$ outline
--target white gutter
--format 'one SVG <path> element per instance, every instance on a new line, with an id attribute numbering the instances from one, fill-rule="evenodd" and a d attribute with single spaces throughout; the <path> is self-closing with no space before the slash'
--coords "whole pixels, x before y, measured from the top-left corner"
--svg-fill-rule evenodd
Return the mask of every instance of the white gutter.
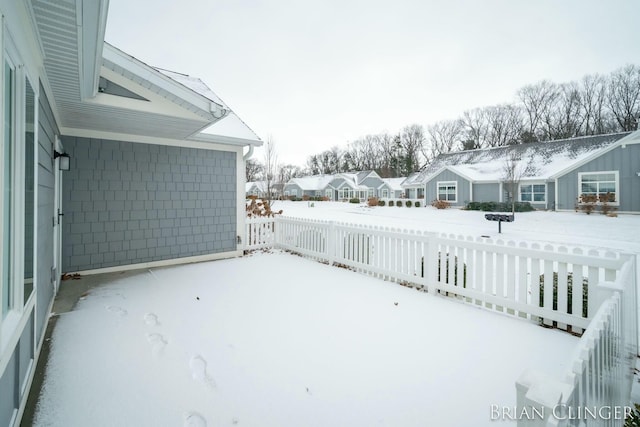
<path id="1" fill-rule="evenodd" d="M 253 154 L 254 149 L 254 145 L 249 145 L 249 149 L 247 153 L 243 156 L 243 159 L 245 162 L 251 158 Z"/>

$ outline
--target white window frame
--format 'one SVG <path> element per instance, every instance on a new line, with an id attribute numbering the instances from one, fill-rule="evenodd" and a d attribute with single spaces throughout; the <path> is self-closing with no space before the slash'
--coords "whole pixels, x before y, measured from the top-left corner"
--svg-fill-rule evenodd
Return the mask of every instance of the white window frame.
<path id="1" fill-rule="evenodd" d="M 438 181 L 436 184 L 436 199 L 439 200 L 444 200 L 450 203 L 457 203 L 458 199 L 458 182 L 456 181 Z M 440 199 L 440 190 L 441 186 L 445 186 L 448 187 L 452 186 L 454 187 L 455 195 L 454 200 L 446 199 Z"/>
<path id="2" fill-rule="evenodd" d="M 381 190 L 381 197 L 384 198 L 388 198 L 389 196 L 389 190 L 385 188 Z"/>
<path id="3" fill-rule="evenodd" d="M 2 53 L 2 63 L 0 71 L 1 98 L 0 103 L 0 164 L 4 165 L 4 145 L 5 85 L 5 66 L 7 62 L 12 69 L 13 79 L 11 90 L 12 101 L 11 158 L 11 192 L 9 204 L 10 226 L 9 235 L 5 234 L 4 225 L 5 221 L 4 190 L 4 174 L 0 172 L 0 186 L 2 190 L 0 198 L 0 238 L 2 242 L 8 241 L 11 253 L 7 265 L 0 258 L 0 367 L 4 365 L 10 355 L 12 347 L 19 338 L 26 313 L 31 312 L 35 303 L 35 298 L 31 297 L 25 305 L 24 298 L 24 231 L 25 181 L 25 129 L 26 79 L 28 78 L 34 94 L 34 145 L 37 141 L 38 116 L 37 118 L 38 90 L 26 71 L 15 44 L 8 33 L 3 18 L 0 25 L 0 45 Z M 37 227 L 37 162 L 38 154 L 36 145 L 34 152 L 34 227 Z M 3 312 L 5 305 L 3 284 L 5 267 L 9 269 L 8 285 L 10 298 L 7 313 Z M 36 279 L 37 269 L 37 250 L 34 249 L 34 284 Z M 37 234 L 34 229 L 34 248 L 37 248 Z"/>
<path id="4" fill-rule="evenodd" d="M 325 189 L 325 198 L 326 196 L 329 200 L 333 200 L 333 190 L 331 189 Z"/>
<path id="5" fill-rule="evenodd" d="M 615 201 L 608 204 L 615 206 L 619 206 L 620 202 L 620 187 L 619 170 L 613 171 L 607 171 L 585 172 L 578 172 L 578 199 L 580 199 L 583 193 L 582 190 L 582 181 L 584 176 L 596 175 L 603 174 L 614 174 L 615 196 Z M 598 190 L 597 195 L 600 195 L 599 188 L 599 181 L 598 183 Z M 596 204 L 600 204 L 599 200 Z"/>
<path id="6" fill-rule="evenodd" d="M 290 195 L 293 197 L 297 197 L 297 189 L 291 189 L 290 191 Z"/>
<path id="7" fill-rule="evenodd" d="M 521 202 L 537 203 L 541 204 L 545 204 L 547 200 L 547 187 L 545 183 L 541 182 L 529 182 L 525 183 L 520 183 L 518 189 L 518 200 Z M 541 193 L 533 191 L 533 186 L 540 185 L 544 186 L 544 199 L 536 201 L 534 195 L 537 194 L 541 194 Z M 532 191 L 527 194 L 531 194 L 532 200 L 522 200 L 522 188 L 526 186 L 530 186 Z"/>

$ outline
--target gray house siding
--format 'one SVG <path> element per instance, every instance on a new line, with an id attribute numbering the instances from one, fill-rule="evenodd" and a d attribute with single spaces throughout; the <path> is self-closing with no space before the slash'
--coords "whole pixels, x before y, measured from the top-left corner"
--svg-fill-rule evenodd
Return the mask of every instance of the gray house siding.
<path id="1" fill-rule="evenodd" d="M 381 185 L 382 185 L 383 181 L 379 178 L 374 176 L 370 176 L 363 180 L 360 184 L 360 185 L 364 185 L 370 188 L 376 189 L 377 188 Z"/>
<path id="2" fill-rule="evenodd" d="M 70 171 L 64 173 L 63 197 L 65 236 L 62 257 L 64 271 L 81 271 L 225 252 L 236 250 L 236 153 L 230 152 L 84 138 L 64 137 L 64 145 L 72 160 Z"/>
<path id="3" fill-rule="evenodd" d="M 426 202 L 429 203 L 432 201 L 437 199 L 437 182 L 452 181 L 457 182 L 457 198 L 456 202 L 452 202 L 450 206 L 464 206 L 466 202 L 468 202 L 470 198 L 470 182 L 467 180 L 449 170 L 444 170 L 428 181 L 426 185 Z"/>
<path id="4" fill-rule="evenodd" d="M 554 210 L 556 209 L 555 190 L 555 183 L 553 182 L 548 182 L 547 185 L 547 203 L 546 208 L 549 209 Z"/>
<path id="5" fill-rule="evenodd" d="M 558 197 L 557 210 L 574 210 L 579 194 L 579 172 L 619 171 L 619 201 L 618 212 L 640 212 L 640 178 L 637 174 L 640 170 L 640 144 L 630 144 L 625 147 L 619 146 L 609 151 L 563 176 L 558 178 Z"/>
<path id="6" fill-rule="evenodd" d="M 478 202 L 483 202 L 500 201 L 500 183 L 484 183 L 480 184 L 476 183 L 477 184 L 473 184 L 473 201 Z"/>

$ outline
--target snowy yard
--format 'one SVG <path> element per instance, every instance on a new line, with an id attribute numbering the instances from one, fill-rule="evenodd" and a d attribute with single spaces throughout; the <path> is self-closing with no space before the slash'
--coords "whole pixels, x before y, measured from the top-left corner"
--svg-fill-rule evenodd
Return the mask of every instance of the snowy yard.
<path id="1" fill-rule="evenodd" d="M 568 334 L 417 291 L 284 253 L 276 253 L 155 270 L 96 289 L 80 302 L 76 310 L 61 316 L 54 331 L 52 352 L 35 425 L 70 426 L 102 425 L 125 426 L 360 426 L 473 426 L 504 424 L 490 419 L 491 405 L 515 406 L 515 380 L 528 367 L 554 375 L 562 374 L 578 339 Z"/>
<path id="2" fill-rule="evenodd" d="M 174 426 L 401 426 L 473 426 L 515 424 L 491 419 L 491 406 L 512 407 L 516 404 L 515 381 L 526 369 L 535 369 L 559 378 L 565 373 L 578 339 L 564 332 L 542 328 L 530 322 L 489 311 L 274 250 L 242 258 L 147 271 L 94 290 L 81 300 L 74 311 L 60 315 L 54 334 L 48 369 L 36 416 L 37 426 L 133 425 Z M 483 212 L 421 208 L 371 208 L 343 203 L 277 202 L 275 209 L 284 209 L 284 215 L 406 229 L 416 229 L 505 239 L 547 241 L 577 245 L 615 248 L 640 253 L 640 216 L 622 215 L 616 218 L 573 213 L 537 212 L 516 214 L 516 222 L 503 224 L 503 234 L 497 235 L 497 223 L 485 221 Z"/>

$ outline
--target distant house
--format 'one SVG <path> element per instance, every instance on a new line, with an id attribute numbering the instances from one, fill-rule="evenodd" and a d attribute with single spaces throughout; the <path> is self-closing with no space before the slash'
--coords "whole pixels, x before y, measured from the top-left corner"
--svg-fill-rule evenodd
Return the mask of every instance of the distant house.
<path id="1" fill-rule="evenodd" d="M 319 175 L 306 177 L 292 178 L 284 187 L 284 197 L 301 197 L 305 196 L 314 197 L 325 197 L 331 200 L 347 200 L 355 198 L 365 201 L 370 197 L 378 197 L 378 189 L 384 186 L 384 182 L 374 170 L 367 171 L 342 173 L 331 175 Z"/>
<path id="2" fill-rule="evenodd" d="M 267 181 L 257 181 L 253 182 L 245 182 L 245 192 L 247 197 L 249 196 L 266 197 L 267 193 Z M 283 184 L 279 183 L 271 183 L 271 199 L 278 199 L 282 194 L 283 188 Z"/>
<path id="3" fill-rule="evenodd" d="M 379 175 L 373 170 L 350 173 L 340 173 L 335 175 L 333 180 L 329 183 L 329 187 L 333 190 L 333 195 L 332 200 L 348 200 L 353 198 L 357 198 L 364 201 L 371 197 L 377 197 L 377 190 L 384 183 Z"/>
<path id="4" fill-rule="evenodd" d="M 379 198 L 399 198 L 404 197 L 404 190 L 402 184 L 406 179 L 406 177 L 401 177 L 397 178 L 382 178 L 382 184 L 378 187 L 377 192 Z"/>
<path id="5" fill-rule="evenodd" d="M 332 175 L 316 175 L 314 176 L 291 178 L 283 187 L 283 193 L 284 197 L 302 198 L 303 196 L 314 197 L 327 197 L 331 200 L 333 200 L 333 192 L 331 188 L 328 188 L 329 183 L 333 180 L 334 176 Z"/>
<path id="6" fill-rule="evenodd" d="M 8 0 L 0 2 L 0 46 L 3 52 L 0 135 L 0 293 L 0 426 L 19 426 L 53 303 L 63 272 L 89 274 L 241 256 L 244 233 L 244 148 L 263 144 L 256 134 L 200 79 L 150 66 L 104 42 L 109 0 L 66 0 L 62 1 Z"/>
<path id="7" fill-rule="evenodd" d="M 505 183 L 507 164 L 511 162 L 519 179 L 515 196 L 516 200 L 530 203 L 538 209 L 573 210 L 583 194 L 603 195 L 610 193 L 613 200 L 611 204 L 621 212 L 640 212 L 640 131 L 604 135 L 590 136 L 543 142 L 442 154 L 422 170 L 407 178 L 403 185 L 405 189 L 423 188 L 427 202 L 437 199 L 449 201 L 453 206 L 464 206 L 467 202 L 508 201 L 509 195 Z"/>

